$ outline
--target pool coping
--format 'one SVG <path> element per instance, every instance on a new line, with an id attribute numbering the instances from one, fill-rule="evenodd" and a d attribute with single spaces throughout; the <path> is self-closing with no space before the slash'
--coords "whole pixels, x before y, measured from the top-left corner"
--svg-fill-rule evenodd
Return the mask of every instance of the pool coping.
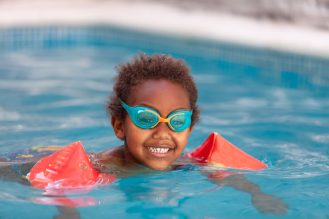
<path id="1" fill-rule="evenodd" d="M 96 4 L 92 1 L 78 1 L 74 2 L 56 1 L 56 4 L 49 2 L 36 1 L 23 1 L 9 2 L 5 1 L 0 4 L 0 28 L 8 28 L 18 26 L 70 25 L 107 25 L 150 33 L 162 34 L 181 38 L 196 39 L 225 42 L 274 50 L 283 51 L 329 58 L 329 31 L 324 29 L 319 29 L 307 26 L 290 23 L 268 21 L 228 14 L 198 10 L 185 10 L 170 5 L 166 5 L 153 2 L 111 1 L 100 1 Z"/>

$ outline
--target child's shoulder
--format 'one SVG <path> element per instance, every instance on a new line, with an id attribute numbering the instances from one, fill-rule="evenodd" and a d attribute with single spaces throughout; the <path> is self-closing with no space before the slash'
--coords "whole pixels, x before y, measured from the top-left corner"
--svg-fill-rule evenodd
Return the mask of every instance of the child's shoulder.
<path id="1" fill-rule="evenodd" d="M 118 170 L 123 168 L 125 163 L 124 156 L 124 150 L 123 146 L 119 146 L 108 150 L 96 153 L 91 153 L 89 154 L 89 158 L 92 164 L 93 168 L 101 172 L 116 174 Z"/>
<path id="2" fill-rule="evenodd" d="M 107 150 L 102 152 L 90 154 L 89 157 L 94 169 L 100 172 L 112 174 L 119 178 L 123 178 L 136 175 L 153 172 L 152 170 L 145 166 L 132 159 L 128 154 L 126 146 L 119 146 L 112 149 Z"/>
<path id="3" fill-rule="evenodd" d="M 119 163 L 123 162 L 124 156 L 124 147 L 122 146 L 117 146 L 117 147 L 109 149 L 108 150 L 96 153 L 90 153 L 90 155 L 89 155 L 92 162 L 95 161 L 109 162 Z"/>
<path id="4" fill-rule="evenodd" d="M 110 159 L 114 158 L 121 159 L 125 156 L 123 156 L 124 150 L 124 146 L 118 146 L 113 148 L 97 153 L 98 156 L 104 158 L 112 158 Z"/>

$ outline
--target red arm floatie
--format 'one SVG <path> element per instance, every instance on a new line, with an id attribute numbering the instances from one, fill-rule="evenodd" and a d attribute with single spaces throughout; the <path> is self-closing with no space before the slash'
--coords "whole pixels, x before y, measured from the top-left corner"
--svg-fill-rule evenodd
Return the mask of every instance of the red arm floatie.
<path id="1" fill-rule="evenodd" d="M 186 154 L 187 157 L 196 159 L 199 163 L 210 163 L 218 165 L 222 167 L 237 169 L 252 170 L 258 170 L 262 169 L 267 168 L 267 165 L 246 153 L 241 150 L 218 134 L 214 132 L 214 133 L 210 134 L 208 138 L 197 148 L 191 152 Z"/>
<path id="2" fill-rule="evenodd" d="M 107 184 L 112 182 L 115 180 L 115 176 L 110 174 L 104 174 L 94 170 L 86 152 L 80 142 L 75 142 L 52 154 L 39 160 L 33 167 L 29 173 L 28 178 L 32 186 L 40 189 L 44 189 L 52 185 L 56 184 L 56 187 L 63 188 L 77 188 L 99 184 Z"/>

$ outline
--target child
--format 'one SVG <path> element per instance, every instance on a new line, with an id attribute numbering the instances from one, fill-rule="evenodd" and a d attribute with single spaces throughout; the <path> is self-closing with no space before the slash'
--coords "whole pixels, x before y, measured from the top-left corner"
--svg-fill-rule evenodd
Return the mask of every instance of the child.
<path id="1" fill-rule="evenodd" d="M 148 172 L 153 170 L 162 171 L 180 167 L 175 162 L 182 154 L 192 130 L 199 118 L 199 110 L 197 104 L 198 92 L 195 84 L 184 62 L 165 55 L 157 55 L 151 56 L 139 55 L 131 62 L 119 66 L 113 92 L 107 107 L 108 111 L 111 116 L 111 122 L 115 135 L 123 141 L 123 145 L 100 153 L 95 153 L 88 155 L 94 168 L 100 172 L 112 174 L 119 178 L 143 172 Z M 241 175 L 228 175 L 224 179 L 222 174 L 204 171 L 203 173 L 209 176 L 210 180 L 217 184 L 231 186 L 239 190 L 249 193 L 256 208 L 262 212 L 280 214 L 286 212 L 287 206 L 276 198 L 263 193 L 258 186 L 248 181 Z"/>
<path id="2" fill-rule="evenodd" d="M 94 168 L 102 172 L 114 174 L 119 177 L 135 174 L 142 171 L 158 170 L 162 171 L 177 168 L 175 161 L 181 156 L 193 128 L 199 118 L 199 109 L 197 103 L 198 94 L 196 86 L 184 62 L 165 55 L 157 55 L 151 56 L 139 55 L 132 62 L 122 65 L 118 69 L 118 75 L 115 82 L 113 93 L 108 104 L 108 111 L 111 116 L 111 123 L 116 136 L 124 142 L 122 146 L 99 153 L 90 155 Z M 208 175 L 210 180 L 217 184 L 229 186 L 248 193 L 252 196 L 252 202 L 258 210 L 267 213 L 282 214 L 287 210 L 287 206 L 278 199 L 262 192 L 258 186 L 248 181 L 241 174 L 233 175 L 223 178 L 223 174 L 216 174 L 204 171 L 204 174 Z"/>
<path id="3" fill-rule="evenodd" d="M 118 70 L 119 74 L 115 83 L 113 93 L 107 107 L 108 111 L 111 116 L 111 122 L 115 135 L 124 142 L 123 146 L 100 153 L 91 155 L 95 167 L 103 171 L 112 172 L 106 168 L 115 168 L 122 169 L 117 174 L 130 172 L 143 169 L 147 167 L 154 170 L 167 170 L 173 168 L 173 164 L 181 155 L 187 143 L 190 134 L 194 125 L 197 121 L 199 117 L 199 110 L 197 104 L 197 88 L 189 72 L 189 70 L 183 62 L 164 55 L 155 55 L 151 57 L 144 55 L 140 55 L 133 60 L 133 62 L 120 66 Z"/>

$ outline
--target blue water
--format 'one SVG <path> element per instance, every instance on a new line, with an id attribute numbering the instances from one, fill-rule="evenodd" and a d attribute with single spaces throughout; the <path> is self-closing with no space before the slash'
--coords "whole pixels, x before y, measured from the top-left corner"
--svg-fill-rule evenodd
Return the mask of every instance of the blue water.
<path id="1" fill-rule="evenodd" d="M 0 29 L 0 153 L 4 154 L 42 145 L 65 145 L 80 139 L 88 151 L 99 151 L 121 144 L 114 136 L 105 111 L 105 105 L 113 84 L 112 79 L 115 75 L 115 66 L 132 58 L 137 52 L 156 53 L 169 53 L 175 57 L 184 59 L 191 68 L 199 89 L 199 104 L 202 110 L 201 121 L 196 125 L 185 151 L 190 151 L 202 142 L 211 132 L 216 131 L 241 148 L 269 165 L 267 170 L 244 174 L 250 181 L 259 185 L 264 192 L 280 199 L 289 206 L 287 213 L 279 216 L 260 213 L 252 204 L 250 195 L 227 187 L 221 188 L 213 183 L 195 167 L 166 172 L 158 172 L 118 180 L 113 184 L 95 189 L 86 194 L 76 194 L 71 197 L 89 199 L 93 205 L 77 208 L 82 218 L 252 218 L 329 218 L 329 110 L 329 59 L 282 53 L 272 50 L 263 50 L 234 45 L 153 35 L 103 27 L 68 28 L 60 27 L 30 29 Z M 54 205 L 39 204 L 51 198 L 43 196 L 41 191 L 13 182 L 0 181 L 0 218 L 50 218 L 58 213 Z"/>

